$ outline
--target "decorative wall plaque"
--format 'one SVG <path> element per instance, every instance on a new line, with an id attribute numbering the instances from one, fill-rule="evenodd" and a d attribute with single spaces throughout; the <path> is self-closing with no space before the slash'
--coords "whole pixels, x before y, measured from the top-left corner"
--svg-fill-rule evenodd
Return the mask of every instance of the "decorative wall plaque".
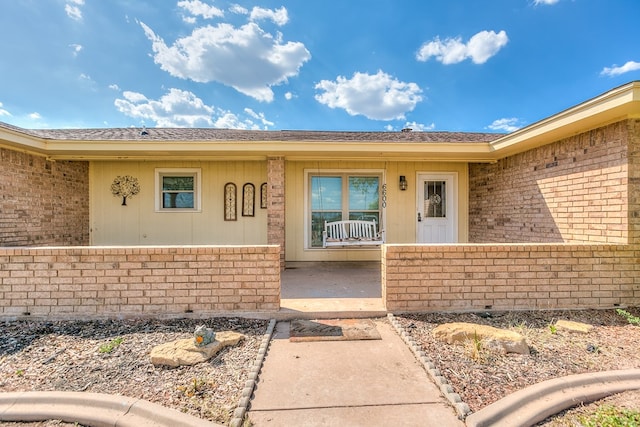
<path id="1" fill-rule="evenodd" d="M 122 206 L 126 206 L 127 197 L 131 197 L 138 194 L 140 190 L 140 186 L 137 178 L 129 175 L 123 176 L 117 176 L 113 181 L 111 185 L 111 191 L 114 196 L 118 197 L 122 197 Z"/>
<path id="2" fill-rule="evenodd" d="M 224 189 L 224 221 L 237 221 L 237 186 L 233 183 L 226 183 Z"/>
<path id="3" fill-rule="evenodd" d="M 255 213 L 255 189 L 254 185 L 250 183 L 246 183 L 243 187 L 242 215 L 242 216 L 253 217 Z"/>
<path id="4" fill-rule="evenodd" d="M 267 183 L 263 183 L 261 186 L 261 201 L 260 208 L 262 209 L 266 209 L 267 207 Z"/>

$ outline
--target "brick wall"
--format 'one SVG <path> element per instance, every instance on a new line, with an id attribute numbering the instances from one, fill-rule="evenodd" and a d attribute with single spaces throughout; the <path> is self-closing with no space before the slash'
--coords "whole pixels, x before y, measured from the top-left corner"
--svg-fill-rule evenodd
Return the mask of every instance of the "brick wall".
<path id="1" fill-rule="evenodd" d="M 42 157 L 2 148 L 0 149 L 0 246 L 61 245 L 86 245 L 89 241 L 89 213 L 88 162 L 48 161 Z"/>
<path id="2" fill-rule="evenodd" d="M 604 308 L 619 306 L 640 306 L 640 245 L 536 244 L 503 244 L 499 245 L 384 245 L 382 253 L 382 275 L 383 297 L 388 311 L 467 311 L 490 310 Z"/>
<path id="3" fill-rule="evenodd" d="M 638 121 L 629 120 L 616 123 L 499 160 L 496 164 L 470 164 L 469 171 L 469 234 L 470 242 L 556 242 L 627 243 L 629 222 L 628 199 L 628 143 L 635 138 L 637 147 L 640 132 Z"/>
<path id="4" fill-rule="evenodd" d="M 270 244 L 280 245 L 281 250 L 280 259 L 281 269 L 284 269 L 285 263 L 285 250 L 286 244 L 285 225 L 286 221 L 285 212 L 285 161 L 283 157 L 275 157 L 273 158 L 268 158 L 267 165 L 268 184 L 267 197 L 267 234 L 268 232 L 267 241 Z"/>
<path id="5" fill-rule="evenodd" d="M 161 315 L 179 315 L 189 311 L 197 315 L 233 312 L 278 311 L 280 303 L 279 246 L 207 246 L 203 247 L 141 247 L 111 248 L 86 247 L 22 248 L 0 249 L 0 318 L 8 319 L 22 316 L 28 312 L 33 317 L 56 318 L 74 318 Z"/>
<path id="6" fill-rule="evenodd" d="M 628 181 L 629 187 L 628 198 L 629 206 L 628 210 L 629 232 L 629 239 L 630 243 L 640 244 L 640 119 L 635 120 L 629 120 L 627 124 L 628 128 L 628 164 Z"/>

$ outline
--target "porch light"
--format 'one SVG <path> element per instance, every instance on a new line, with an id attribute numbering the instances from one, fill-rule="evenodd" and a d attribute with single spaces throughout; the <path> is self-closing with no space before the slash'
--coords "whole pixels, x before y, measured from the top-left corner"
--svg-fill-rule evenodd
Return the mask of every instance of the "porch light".
<path id="1" fill-rule="evenodd" d="M 407 188 L 407 181 L 405 176 L 401 175 L 399 178 L 399 187 L 401 191 L 405 191 Z"/>

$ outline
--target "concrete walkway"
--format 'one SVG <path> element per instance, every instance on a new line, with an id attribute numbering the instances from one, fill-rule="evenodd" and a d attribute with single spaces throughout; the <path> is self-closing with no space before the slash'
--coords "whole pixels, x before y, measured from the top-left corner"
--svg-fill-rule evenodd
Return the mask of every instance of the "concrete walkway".
<path id="1" fill-rule="evenodd" d="M 460 427 L 464 425 L 402 340 L 386 320 L 376 320 L 376 325 L 382 340 L 295 342 L 289 342 L 289 322 L 278 322 L 249 409 L 249 418 L 256 427 L 269 426 L 417 426 Z"/>

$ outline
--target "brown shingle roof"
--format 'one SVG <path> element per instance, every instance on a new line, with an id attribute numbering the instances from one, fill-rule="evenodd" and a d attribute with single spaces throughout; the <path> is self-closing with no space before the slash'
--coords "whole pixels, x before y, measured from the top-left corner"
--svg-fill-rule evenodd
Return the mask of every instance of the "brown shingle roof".
<path id="1" fill-rule="evenodd" d="M 36 137 L 51 140 L 94 141 L 171 141 L 175 142 L 184 141 L 264 141 L 268 142 L 287 141 L 314 142 L 404 142 L 449 143 L 490 142 L 500 138 L 504 134 L 494 133 L 456 132 L 421 132 L 413 131 L 407 132 L 309 131 L 291 130 L 271 131 L 204 128 L 146 128 L 146 135 L 142 135 L 143 128 L 106 128 L 84 129 L 24 129 L 0 122 L 0 127 Z"/>

